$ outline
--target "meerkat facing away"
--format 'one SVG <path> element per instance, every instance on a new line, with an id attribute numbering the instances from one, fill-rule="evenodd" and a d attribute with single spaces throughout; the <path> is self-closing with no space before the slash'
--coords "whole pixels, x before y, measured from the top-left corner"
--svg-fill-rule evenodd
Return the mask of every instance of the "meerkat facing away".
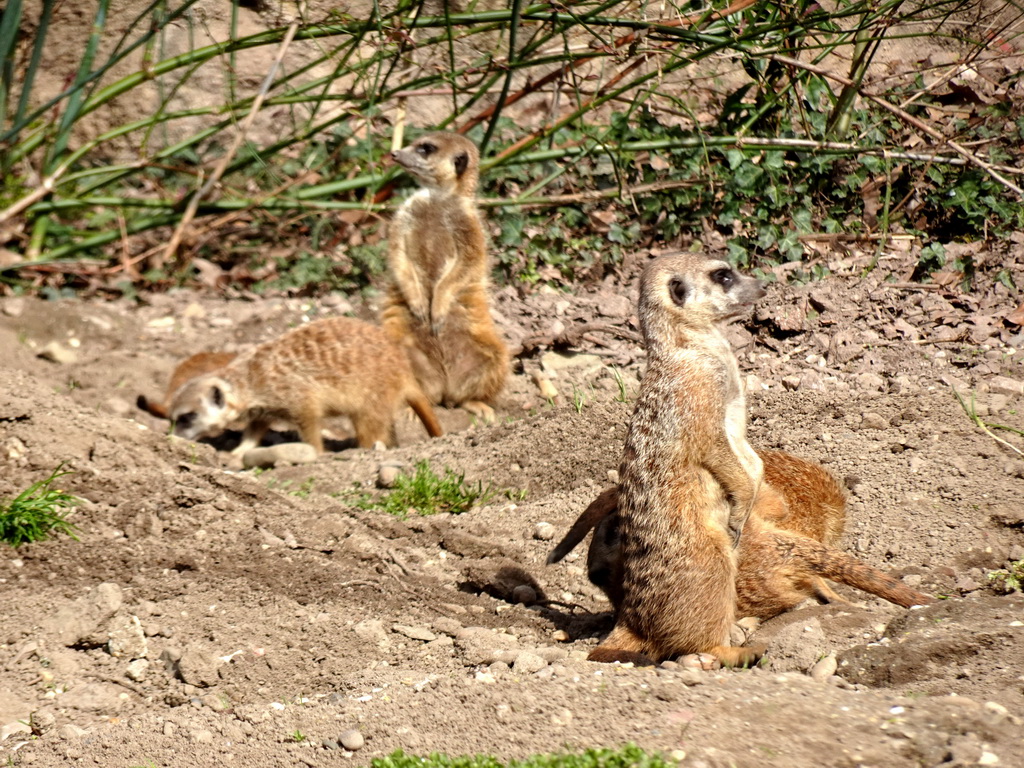
<path id="1" fill-rule="evenodd" d="M 380 320 L 387 334 L 406 349 L 416 377 L 430 402 L 462 407 L 486 421 L 494 420 L 493 402 L 504 386 L 509 367 L 509 353 L 496 331 L 490 315 L 486 238 L 475 200 L 480 158 L 476 146 L 463 136 L 443 131 L 424 135 L 410 145 L 392 153 L 392 158 L 419 182 L 422 188 L 402 204 L 389 226 L 388 264 L 391 280 Z"/>
<path id="2" fill-rule="evenodd" d="M 623 560 L 623 596 L 612 632 L 589 655 L 590 660 L 655 662 L 680 654 L 709 653 L 728 666 L 754 663 L 765 649 L 727 646 L 736 606 L 736 537 L 745 524 L 761 485 L 763 463 L 746 439 L 746 407 L 736 359 L 720 326 L 765 293 L 758 280 L 738 274 L 727 262 L 683 253 L 660 257 L 649 264 L 641 277 L 638 314 L 647 349 L 647 365 L 629 426 L 620 467 L 618 514 Z"/>
<path id="3" fill-rule="evenodd" d="M 906 607 L 931 602 L 931 598 L 849 555 L 835 549 L 844 526 L 846 494 L 836 479 L 819 464 L 779 451 L 760 451 L 764 466 L 764 481 L 740 541 L 737 566 L 737 616 L 754 616 L 764 621 L 792 608 L 810 596 L 824 602 L 846 602 L 825 583 L 827 577 Z M 587 559 L 589 580 L 604 591 L 616 610 L 622 600 L 622 556 L 617 517 L 617 487 L 608 488 L 592 502 L 553 551 L 547 562 L 558 562 L 594 528 Z"/>
<path id="4" fill-rule="evenodd" d="M 379 327 L 350 318 L 339 317 L 318 320 L 292 330 L 241 355 L 215 373 L 191 380 L 176 393 L 170 408 L 176 434 L 189 440 L 219 432 L 238 419 L 247 423 L 241 444 L 233 452 L 240 455 L 258 444 L 275 418 L 294 422 L 303 441 L 323 453 L 321 430 L 323 417 L 342 415 L 351 418 L 359 447 L 372 447 L 377 440 L 394 445 L 394 421 L 397 409 L 405 402 L 414 409 L 432 438 L 443 434 L 431 407 L 414 378 L 403 351 L 387 337 Z"/>
<path id="5" fill-rule="evenodd" d="M 175 393 L 187 382 L 197 377 L 216 371 L 231 362 L 236 354 L 229 353 L 201 352 L 193 355 L 182 361 L 175 369 L 170 379 L 163 402 L 156 402 L 141 394 L 137 397 L 137 407 L 159 418 L 170 419 L 169 406 Z"/>

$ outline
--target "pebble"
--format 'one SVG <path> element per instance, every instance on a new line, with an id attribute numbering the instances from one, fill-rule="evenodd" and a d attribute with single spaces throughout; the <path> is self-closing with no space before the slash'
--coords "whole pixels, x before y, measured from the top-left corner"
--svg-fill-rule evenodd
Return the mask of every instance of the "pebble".
<path id="1" fill-rule="evenodd" d="M 183 653 L 177 664 L 177 674 L 183 682 L 199 687 L 207 687 L 216 683 L 219 679 L 217 671 L 219 660 L 197 650 L 189 649 Z"/>
<path id="2" fill-rule="evenodd" d="M 995 376 L 988 380 L 989 391 L 992 393 L 1012 396 L 1024 394 L 1024 382 L 1020 381 L 1004 376 Z"/>
<path id="3" fill-rule="evenodd" d="M 838 665 L 834 652 L 828 654 L 813 665 L 810 670 L 810 675 L 812 679 L 820 682 L 826 680 L 836 673 Z"/>
<path id="4" fill-rule="evenodd" d="M 692 686 L 699 685 L 704 683 L 704 674 L 700 669 L 690 668 L 685 668 L 678 672 L 676 679 L 688 686 Z"/>
<path id="5" fill-rule="evenodd" d="M 524 651 L 517 654 L 512 665 L 513 672 L 523 675 L 534 674 L 547 666 L 547 662 L 540 656 L 532 652 Z"/>
<path id="6" fill-rule="evenodd" d="M 67 646 L 76 645 L 97 633 L 101 625 L 117 613 L 123 602 L 123 593 L 117 584 L 106 582 L 100 584 L 78 599 L 58 610 L 56 614 L 43 622 L 43 632 L 55 634 L 60 643 Z M 102 643 L 107 638 L 103 638 L 98 641 Z"/>
<path id="7" fill-rule="evenodd" d="M 88 731 L 80 727 L 70 723 L 66 723 L 57 730 L 58 735 L 62 740 L 78 739 L 88 734 Z"/>
<path id="8" fill-rule="evenodd" d="M 37 354 L 39 358 L 60 364 L 72 364 L 77 362 L 78 357 L 75 352 L 64 347 L 58 342 L 52 341 L 41 349 Z"/>
<path id="9" fill-rule="evenodd" d="M 30 726 L 33 734 L 37 736 L 41 736 L 52 730 L 56 722 L 56 718 L 51 712 L 43 710 L 38 710 L 33 712 L 30 718 Z"/>
<path id="10" fill-rule="evenodd" d="M 270 468 L 280 464 L 303 464 L 312 462 L 317 459 L 317 452 L 310 444 L 299 442 L 285 443 L 272 446 L 252 448 L 243 455 L 242 460 L 243 466 L 248 469 L 257 468 Z"/>
<path id="11" fill-rule="evenodd" d="M 390 489 L 395 487 L 398 477 L 401 475 L 403 466 L 401 463 L 385 463 L 380 465 L 378 472 L 377 484 L 379 488 Z"/>
<path id="12" fill-rule="evenodd" d="M 862 414 L 860 425 L 860 429 L 877 429 L 879 430 L 888 428 L 889 424 L 882 416 L 874 412 L 866 412 Z"/>
<path id="13" fill-rule="evenodd" d="M 18 297 L 13 297 L 5 300 L 2 305 L 2 310 L 4 314 L 10 317 L 20 317 L 24 311 L 25 305 L 25 299 Z"/>
<path id="14" fill-rule="evenodd" d="M 323 307 L 330 308 L 334 310 L 333 314 L 340 315 L 348 314 L 353 312 L 353 307 L 350 301 L 344 296 L 337 294 L 328 294 L 321 299 L 321 304 Z"/>
<path id="15" fill-rule="evenodd" d="M 149 661 L 145 659 L 137 659 L 130 662 L 127 666 L 125 675 L 131 680 L 138 682 L 145 680 L 149 666 Z"/>
<path id="16" fill-rule="evenodd" d="M 430 642 L 437 639 L 436 635 L 425 628 L 397 624 L 392 625 L 392 631 L 408 638 L 425 642 Z"/>
<path id="17" fill-rule="evenodd" d="M 873 392 L 883 392 L 887 391 L 887 386 L 885 380 L 879 375 L 871 373 L 864 373 L 855 377 L 856 382 L 861 389 Z"/>
<path id="18" fill-rule="evenodd" d="M 556 531 L 554 526 L 548 522 L 539 522 L 534 526 L 533 538 L 542 541 L 549 541 L 554 538 Z"/>
<path id="19" fill-rule="evenodd" d="M 338 740 L 345 749 L 351 751 L 356 751 L 360 749 L 364 746 L 365 742 L 363 735 L 356 729 L 348 729 L 340 735 Z"/>
<path id="20" fill-rule="evenodd" d="M 141 659 L 147 655 L 148 649 L 146 637 L 138 617 L 130 615 L 117 617 L 108 629 L 109 637 L 107 644 L 108 653 L 116 658 Z"/>
<path id="21" fill-rule="evenodd" d="M 801 378 L 796 375 L 790 375 L 782 378 L 781 382 L 784 388 L 790 391 L 795 391 L 799 389 L 801 384 Z"/>
<path id="22" fill-rule="evenodd" d="M 194 742 L 201 744 L 212 744 L 214 737 L 212 731 L 205 729 L 199 729 L 191 732 L 190 737 Z"/>
<path id="23" fill-rule="evenodd" d="M 339 749 L 339 743 L 331 739 L 323 739 L 321 743 L 324 748 L 328 750 L 335 750 Z"/>
<path id="24" fill-rule="evenodd" d="M 551 639 L 556 642 L 562 643 L 566 643 L 571 641 L 571 637 L 567 631 L 559 629 L 554 631 L 551 635 Z"/>

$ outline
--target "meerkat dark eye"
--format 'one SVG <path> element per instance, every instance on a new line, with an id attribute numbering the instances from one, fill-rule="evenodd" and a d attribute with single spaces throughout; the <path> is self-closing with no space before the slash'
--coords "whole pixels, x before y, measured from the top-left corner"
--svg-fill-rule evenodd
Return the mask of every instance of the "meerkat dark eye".
<path id="1" fill-rule="evenodd" d="M 416 145 L 416 152 L 424 157 L 428 157 L 437 151 L 437 145 L 427 142 Z"/>
<path id="2" fill-rule="evenodd" d="M 454 160 L 454 167 L 457 176 L 461 176 L 465 171 L 468 165 L 469 161 L 468 153 L 463 152 L 456 156 Z"/>
<path id="3" fill-rule="evenodd" d="M 734 284 L 736 279 L 735 273 L 730 269 L 720 269 L 713 271 L 710 275 L 710 279 L 715 283 L 727 290 L 731 288 Z"/>
<path id="4" fill-rule="evenodd" d="M 686 302 L 689 290 L 687 285 L 684 279 L 679 277 L 674 277 L 669 281 L 668 286 L 670 296 L 673 302 L 678 306 L 682 307 Z"/>
<path id="5" fill-rule="evenodd" d="M 174 423 L 175 429 L 186 429 L 190 427 L 196 418 L 196 414 L 194 412 L 190 412 L 181 415 L 175 419 Z"/>
<path id="6" fill-rule="evenodd" d="M 224 403 L 224 396 L 222 391 L 220 387 L 214 386 L 211 392 L 212 399 L 215 406 L 219 407 L 223 407 Z"/>

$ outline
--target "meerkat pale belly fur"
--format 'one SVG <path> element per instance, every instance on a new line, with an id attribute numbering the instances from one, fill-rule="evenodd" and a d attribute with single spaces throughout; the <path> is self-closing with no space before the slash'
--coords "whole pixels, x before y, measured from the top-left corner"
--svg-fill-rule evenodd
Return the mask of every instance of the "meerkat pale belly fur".
<path id="1" fill-rule="evenodd" d="M 377 440 L 394 445 L 394 421 L 397 410 L 406 403 L 413 408 L 432 437 L 442 432 L 429 403 L 412 374 L 404 352 L 378 327 L 350 318 L 332 318 L 315 321 L 288 332 L 245 353 L 215 373 L 191 380 L 175 394 L 171 408 L 176 434 L 187 439 L 216 434 L 236 420 L 247 423 L 237 454 L 257 445 L 275 418 L 294 422 L 303 441 L 313 446 L 319 454 L 323 451 L 322 422 L 325 417 L 343 415 L 351 418 L 359 447 L 372 447 Z"/>
<path id="2" fill-rule="evenodd" d="M 647 266 L 641 279 L 638 313 L 649 358 L 629 427 L 620 468 L 618 514 L 623 556 L 623 598 L 613 631 L 588 657 L 596 661 L 658 661 L 675 655 L 708 652 L 729 666 L 755 662 L 763 649 L 732 647 L 726 645 L 735 614 L 736 538 L 746 522 L 762 482 L 762 461 L 746 441 L 746 408 L 736 360 L 718 323 L 733 317 L 764 293 L 759 281 L 738 274 L 726 263 L 691 254 L 664 255 Z"/>
<path id="3" fill-rule="evenodd" d="M 507 349 L 499 338 L 490 315 L 486 238 L 475 200 L 480 156 L 474 143 L 455 133 L 439 132 L 425 135 L 409 146 L 392 153 L 394 160 L 419 181 L 421 188 L 402 205 L 389 226 L 388 264 L 391 280 L 381 318 L 387 334 L 406 349 L 416 377 L 431 402 L 462 407 L 487 420 L 493 419 L 492 405 L 507 379 L 509 360 Z"/>
<path id="4" fill-rule="evenodd" d="M 165 396 L 162 402 L 153 401 L 140 394 L 137 399 L 137 407 L 159 418 L 170 419 L 169 408 L 175 393 L 188 382 L 197 377 L 216 371 L 231 362 L 236 354 L 229 353 L 201 352 L 188 357 L 179 364 L 173 372 L 168 385 Z"/>

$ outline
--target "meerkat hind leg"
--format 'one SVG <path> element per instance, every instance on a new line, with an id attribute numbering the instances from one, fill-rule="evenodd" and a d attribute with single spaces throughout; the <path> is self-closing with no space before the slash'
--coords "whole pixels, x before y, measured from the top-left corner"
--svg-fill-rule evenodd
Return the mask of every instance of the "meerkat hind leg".
<path id="1" fill-rule="evenodd" d="M 717 646 L 706 651 L 718 658 L 725 667 L 752 667 L 766 653 L 767 649 L 765 645 L 756 645 L 752 646 Z"/>
<path id="2" fill-rule="evenodd" d="M 816 598 L 823 603 L 832 604 L 851 605 L 850 601 L 837 594 L 828 584 L 823 578 L 817 578 L 813 583 L 812 589 Z"/>
<path id="3" fill-rule="evenodd" d="M 495 420 L 495 410 L 489 405 L 480 401 L 471 400 L 461 403 L 461 407 L 465 410 L 478 419 L 484 424 L 492 424 Z"/>
<path id="4" fill-rule="evenodd" d="M 589 653 L 587 659 L 594 662 L 607 663 L 617 662 L 624 663 L 632 663 L 638 666 L 651 666 L 657 663 L 657 659 L 653 659 L 642 652 L 643 643 L 635 633 L 621 624 L 617 624 L 603 641 Z"/>

